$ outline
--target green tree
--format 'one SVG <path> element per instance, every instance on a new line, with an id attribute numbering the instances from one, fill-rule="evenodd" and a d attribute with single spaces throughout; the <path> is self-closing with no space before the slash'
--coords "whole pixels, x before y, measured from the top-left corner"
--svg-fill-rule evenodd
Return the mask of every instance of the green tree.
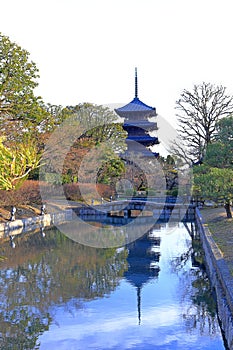
<path id="1" fill-rule="evenodd" d="M 20 186 L 20 185 L 28 176 L 31 171 L 39 167 L 40 161 L 40 156 L 34 144 L 33 140 L 28 139 L 23 143 L 18 143 L 13 147 L 10 148 L 5 146 L 3 142 L 4 138 L 0 138 L 0 190 L 12 190 Z"/>
<path id="2" fill-rule="evenodd" d="M 232 151 L 231 149 L 221 142 L 214 142 L 207 147 L 205 159 L 205 164 L 211 167 L 226 168 L 232 167 L 233 164 Z"/>
<path id="3" fill-rule="evenodd" d="M 108 108 L 100 105 L 96 105 L 88 103 L 73 106 L 69 106 L 63 109 L 58 106 L 50 106 L 50 112 L 53 114 L 55 122 L 53 128 L 54 132 L 46 144 L 46 150 L 44 157 L 46 164 L 45 171 L 52 173 L 61 173 L 61 166 L 63 177 L 66 182 L 75 178 L 82 182 L 92 182 L 94 173 L 99 176 L 99 181 L 104 182 L 110 182 L 110 168 L 114 169 L 113 178 L 122 167 L 122 163 L 116 160 L 119 153 L 124 150 L 126 146 L 125 141 L 127 134 L 123 129 L 122 125 L 118 121 L 116 114 Z M 60 164 L 61 158 L 66 160 Z M 86 158 L 87 160 L 84 167 L 83 165 Z M 117 165 L 118 169 L 117 172 L 115 166 Z"/>
<path id="4" fill-rule="evenodd" d="M 221 141 L 226 144 L 229 143 L 230 143 L 232 147 L 233 143 L 233 116 L 230 115 L 230 116 L 225 117 L 220 119 L 217 124 L 216 127 L 217 132 L 216 139 Z"/>
<path id="5" fill-rule="evenodd" d="M 233 117 L 229 116 L 221 119 L 216 126 L 216 133 L 215 137 L 214 142 L 210 144 L 207 148 L 206 155 L 204 160 L 207 165 L 220 168 L 233 168 Z"/>
<path id="6" fill-rule="evenodd" d="M 226 168 L 222 168 L 210 167 L 203 164 L 203 165 L 194 168 L 194 181 L 193 194 L 201 199 L 208 199 L 213 200 L 218 203 L 219 201 L 224 202 L 227 217 L 232 219 L 231 205 L 233 198 L 233 169 Z"/>
<path id="7" fill-rule="evenodd" d="M 112 186 L 115 187 L 116 183 L 121 177 L 125 172 L 125 165 L 122 159 L 117 155 L 112 152 L 106 152 L 105 159 L 102 164 L 101 168 L 99 169 L 98 176 L 98 182 L 101 183 L 107 184 Z"/>
<path id="8" fill-rule="evenodd" d="M 19 139 L 22 133 L 28 131 L 33 132 L 38 131 L 40 123 L 48 116 L 48 114 L 44 107 L 43 101 L 40 97 L 36 97 L 33 92 L 38 83 L 37 81 L 39 77 L 38 70 L 34 62 L 29 60 L 29 53 L 14 42 L 11 42 L 9 38 L 0 33 L 0 119 L 1 133 L 6 135 L 10 139 Z"/>
<path id="9" fill-rule="evenodd" d="M 96 145 L 101 144 L 99 143 L 107 142 L 112 149 L 117 152 L 121 151 L 125 149 L 125 139 L 127 135 L 122 126 L 122 123 L 119 123 L 117 115 L 111 110 L 107 107 L 100 105 L 93 104 L 89 103 L 84 103 L 73 106 L 69 106 L 60 112 L 60 120 L 63 120 L 71 116 L 82 126 L 83 132 L 81 138 L 90 139 Z"/>
<path id="10" fill-rule="evenodd" d="M 221 118 L 216 124 L 216 131 L 214 137 L 213 142 L 208 145 L 204 159 L 204 164 L 194 168 L 194 191 L 196 195 L 205 199 L 211 199 L 215 201 L 224 201 L 226 212 L 228 218 L 232 218 L 231 205 L 233 198 L 233 116 Z"/>

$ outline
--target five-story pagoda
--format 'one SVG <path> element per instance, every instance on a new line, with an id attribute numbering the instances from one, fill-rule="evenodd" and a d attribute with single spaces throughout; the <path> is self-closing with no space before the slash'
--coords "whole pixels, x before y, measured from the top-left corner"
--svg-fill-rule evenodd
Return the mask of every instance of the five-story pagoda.
<path id="1" fill-rule="evenodd" d="M 157 122 L 147 120 L 156 116 L 156 109 L 147 105 L 141 101 L 138 97 L 138 87 L 137 72 L 137 68 L 135 68 L 135 96 L 133 100 L 129 103 L 122 107 L 114 110 L 122 118 L 124 118 L 123 128 L 128 134 L 126 139 L 127 149 L 122 158 L 127 157 L 128 154 L 137 153 L 143 154 L 143 156 L 152 157 L 157 157 L 158 153 L 150 151 L 150 147 L 155 145 L 159 143 L 158 138 L 149 134 L 151 132 L 157 130 Z"/>

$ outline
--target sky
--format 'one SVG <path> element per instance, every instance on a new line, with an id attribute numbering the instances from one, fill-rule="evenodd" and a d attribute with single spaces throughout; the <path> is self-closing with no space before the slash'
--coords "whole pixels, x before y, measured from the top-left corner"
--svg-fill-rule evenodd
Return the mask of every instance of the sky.
<path id="1" fill-rule="evenodd" d="M 138 95 L 143 102 L 156 108 L 158 113 L 171 122 L 175 120 L 175 103 L 184 89 L 192 89 L 194 84 L 199 84 L 203 81 L 225 86 L 229 95 L 233 94 L 233 54 L 232 25 L 233 1 L 227 0 L 97 0 L 0 0 L 1 17 L 0 24 L 0 31 L 30 53 L 30 59 L 35 62 L 40 74 L 39 85 L 35 92 L 43 98 L 44 102 L 64 106 L 87 102 L 98 104 L 122 104 L 130 102 L 134 96 L 134 69 L 138 68 Z"/>

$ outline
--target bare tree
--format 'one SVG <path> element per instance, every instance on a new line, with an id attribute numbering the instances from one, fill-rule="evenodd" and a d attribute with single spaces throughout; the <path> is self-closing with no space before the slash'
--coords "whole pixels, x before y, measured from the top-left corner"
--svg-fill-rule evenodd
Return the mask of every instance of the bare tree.
<path id="1" fill-rule="evenodd" d="M 177 114 L 178 118 L 178 128 L 179 140 L 174 141 L 173 152 L 178 156 L 193 164 L 202 162 L 207 146 L 212 140 L 215 134 L 217 121 L 224 115 L 230 115 L 233 111 L 233 97 L 226 95 L 226 88 L 222 86 L 217 86 L 204 82 L 199 85 L 194 85 L 193 91 L 184 90 L 180 98 L 176 103 L 176 109 L 180 112 Z"/>

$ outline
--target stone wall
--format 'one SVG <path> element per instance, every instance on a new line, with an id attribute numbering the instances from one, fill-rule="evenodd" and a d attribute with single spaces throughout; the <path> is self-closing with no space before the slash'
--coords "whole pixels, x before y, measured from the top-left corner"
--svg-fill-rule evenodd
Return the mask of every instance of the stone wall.
<path id="1" fill-rule="evenodd" d="M 36 229 L 37 228 L 43 226 L 43 227 L 47 227 L 53 225 L 60 224 L 67 221 L 72 220 L 72 209 L 68 209 L 63 211 L 49 214 L 46 214 L 38 216 L 27 218 L 19 219 L 2 223 L 0 223 L 0 238 L 3 237 L 7 236 L 9 234 L 13 235 L 20 234 L 27 231 Z"/>
<path id="2" fill-rule="evenodd" d="M 226 262 L 224 259 L 222 254 L 212 237 L 211 233 L 208 228 L 203 221 L 199 210 L 196 208 L 196 220 L 202 244 L 205 254 L 205 261 L 207 270 L 212 288 L 215 290 L 218 311 L 218 315 L 220 320 L 222 329 L 224 332 L 227 343 L 230 350 L 233 350 L 233 277 L 230 272 Z"/>

